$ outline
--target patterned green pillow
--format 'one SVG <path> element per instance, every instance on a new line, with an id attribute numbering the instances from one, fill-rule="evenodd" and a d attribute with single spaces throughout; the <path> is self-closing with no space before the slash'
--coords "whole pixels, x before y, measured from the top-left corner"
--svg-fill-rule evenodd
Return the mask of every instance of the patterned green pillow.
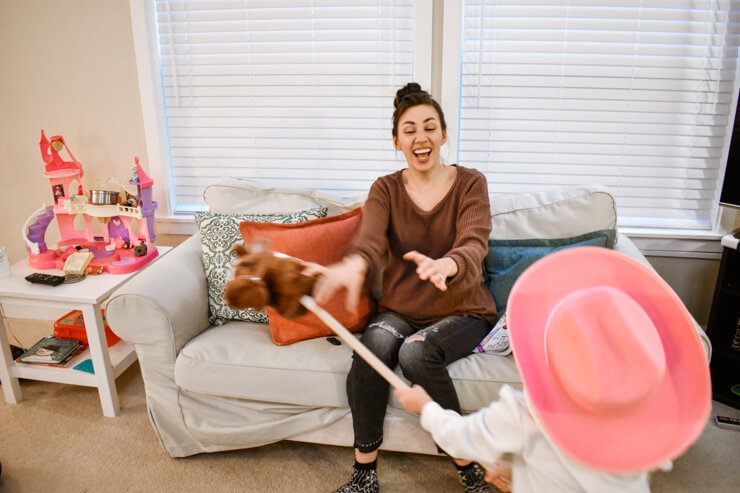
<path id="1" fill-rule="evenodd" d="M 196 212 L 195 219 L 201 234 L 203 263 L 207 278 L 210 315 L 209 321 L 215 325 L 221 325 L 230 320 L 251 321 L 261 323 L 268 323 L 268 317 L 265 311 L 258 312 L 250 308 L 240 311 L 232 308 L 225 304 L 223 297 L 223 290 L 232 273 L 233 248 L 235 244 L 244 242 L 239 230 L 239 224 L 244 221 L 266 222 L 288 224 L 295 224 L 327 216 L 327 207 L 323 207 L 287 214 L 220 214 L 208 212 Z"/>

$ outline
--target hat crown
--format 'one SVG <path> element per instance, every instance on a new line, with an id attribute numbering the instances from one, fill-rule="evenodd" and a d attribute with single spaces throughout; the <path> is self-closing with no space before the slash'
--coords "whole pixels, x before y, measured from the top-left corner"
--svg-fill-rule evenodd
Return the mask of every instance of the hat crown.
<path id="1" fill-rule="evenodd" d="M 666 360 L 661 339 L 650 317 L 639 303 L 623 291 L 609 286 L 596 286 L 577 290 L 564 297 L 553 309 L 547 321 L 544 334 L 545 354 L 547 363 L 564 392 L 575 404 L 591 413 L 614 413 L 624 412 L 637 406 L 649 398 L 660 385 L 666 372 Z"/>

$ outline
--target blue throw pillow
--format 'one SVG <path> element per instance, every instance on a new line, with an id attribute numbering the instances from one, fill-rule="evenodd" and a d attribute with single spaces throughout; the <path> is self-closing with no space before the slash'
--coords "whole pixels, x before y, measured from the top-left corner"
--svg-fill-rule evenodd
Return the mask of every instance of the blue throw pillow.
<path id="1" fill-rule="evenodd" d="M 515 282 L 525 269 L 541 258 L 550 253 L 566 248 L 577 246 L 598 246 L 612 249 L 616 239 L 616 229 L 604 229 L 572 237 L 553 239 L 526 239 L 506 240 L 488 239 L 488 253 L 484 261 L 483 270 L 486 277 L 486 284 L 494 297 L 499 314 L 503 314 L 506 309 L 509 293 Z"/>

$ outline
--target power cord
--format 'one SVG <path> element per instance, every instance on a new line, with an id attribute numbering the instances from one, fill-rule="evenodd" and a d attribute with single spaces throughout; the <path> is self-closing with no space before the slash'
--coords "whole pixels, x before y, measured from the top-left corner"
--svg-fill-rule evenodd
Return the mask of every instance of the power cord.
<path id="1" fill-rule="evenodd" d="M 10 347 L 13 359 L 15 359 L 28 349 L 24 347 L 17 336 L 14 332 L 12 327 L 5 315 L 4 308 L 0 303 L 0 321 L 3 321 L 2 326 L 6 328 L 7 331 L 11 336 L 18 345 L 10 344 Z"/>

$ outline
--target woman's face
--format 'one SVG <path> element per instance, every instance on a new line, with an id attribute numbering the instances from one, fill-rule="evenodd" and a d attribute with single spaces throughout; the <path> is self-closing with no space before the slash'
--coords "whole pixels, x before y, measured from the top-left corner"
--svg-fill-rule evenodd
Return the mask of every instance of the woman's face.
<path id="1" fill-rule="evenodd" d="M 418 105 L 410 108 L 403 113 L 399 119 L 397 135 L 394 139 L 395 147 L 403 152 L 409 167 L 418 171 L 427 171 L 440 163 L 439 156 L 440 148 L 446 141 L 446 131 L 442 130 L 437 112 L 432 105 Z"/>

